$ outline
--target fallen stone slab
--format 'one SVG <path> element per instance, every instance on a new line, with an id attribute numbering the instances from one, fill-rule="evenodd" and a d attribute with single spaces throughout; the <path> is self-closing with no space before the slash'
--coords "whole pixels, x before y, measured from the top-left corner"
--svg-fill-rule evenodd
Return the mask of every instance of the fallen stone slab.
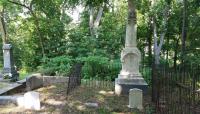
<path id="1" fill-rule="evenodd" d="M 17 105 L 17 98 L 22 97 L 20 96 L 0 96 L 0 105 L 6 105 L 13 104 Z"/>
<path id="2" fill-rule="evenodd" d="M 6 83 L 6 86 L 2 87 L 0 90 L 0 95 L 1 95 L 13 90 L 14 89 L 19 87 L 23 85 L 22 84 L 16 83 Z"/>
<path id="3" fill-rule="evenodd" d="M 4 105 L 15 104 L 17 106 L 27 109 L 36 110 L 40 110 L 41 104 L 40 106 L 40 102 L 39 93 L 37 92 L 31 91 L 24 94 L 25 95 L 11 96 L 0 96 L 0 105 Z"/>

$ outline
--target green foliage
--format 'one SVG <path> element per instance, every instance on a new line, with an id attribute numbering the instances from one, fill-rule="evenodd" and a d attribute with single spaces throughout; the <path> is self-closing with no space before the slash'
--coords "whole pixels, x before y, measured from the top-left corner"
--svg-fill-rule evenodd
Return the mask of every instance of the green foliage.
<path id="1" fill-rule="evenodd" d="M 20 69 L 24 69 L 28 72 L 35 71 L 39 65 L 41 71 L 47 75 L 66 75 L 74 62 L 84 62 L 83 73 L 83 78 L 96 78 L 112 80 L 116 77 L 120 69 L 120 62 L 119 60 L 121 51 L 125 43 L 125 34 L 127 19 L 127 1 L 121 0 L 40 0 L 12 0 L 28 7 L 32 5 L 32 10 L 5 0 L 0 0 L 0 8 L 5 8 L 5 18 L 9 41 L 13 46 L 15 65 Z M 168 66 L 173 66 L 175 58 L 177 58 L 177 66 L 181 59 L 180 55 L 181 49 L 181 38 L 182 16 L 182 5 L 181 1 L 167 0 L 169 1 L 158 0 L 153 8 L 150 6 L 150 2 L 147 0 L 141 0 L 143 1 L 136 0 L 137 10 L 137 45 L 141 52 L 144 59 L 142 59 L 142 63 L 149 64 L 148 45 L 153 48 L 153 30 L 151 30 L 152 15 L 156 13 L 156 22 L 158 33 L 161 32 L 163 16 L 163 10 L 170 1 L 169 12 L 170 17 L 168 17 L 167 32 L 164 39 L 164 43 L 161 52 L 161 64 L 168 63 Z M 188 1 L 188 22 L 188 32 L 186 42 L 186 54 L 184 59 L 188 63 L 193 63 L 200 64 L 200 55 L 199 39 L 200 29 L 200 11 L 199 4 L 197 4 L 197 0 Z M 90 18 L 88 12 L 91 5 L 95 10 L 94 12 L 96 16 L 98 8 L 103 4 L 104 6 L 103 14 L 97 29 L 98 38 L 93 37 L 90 33 L 89 22 Z M 66 12 L 70 12 L 70 8 L 74 8 L 79 5 L 83 6 L 84 10 L 81 14 L 80 23 L 77 24 L 71 23 L 72 18 L 68 16 Z M 0 51 L 0 67 L 3 63 L 2 51 Z M 149 71 L 142 71 L 143 75 L 148 78 Z M 41 43 L 43 44 L 45 56 L 43 56 Z M 2 40 L 0 40 L 0 47 L 2 47 Z M 165 60 L 162 58 L 168 58 L 169 60 Z M 150 37 L 150 41 L 146 40 Z M 94 21 L 96 18 L 94 15 Z"/>
<path id="2" fill-rule="evenodd" d="M 69 74 L 73 61 L 73 59 L 71 57 L 67 56 L 60 56 L 58 57 L 50 58 L 46 58 L 45 63 L 42 64 L 42 66 L 39 66 L 39 72 L 40 72 L 45 75 L 48 75 L 53 76 L 51 75 L 55 76 L 53 75 L 60 76 L 67 76 L 67 74 Z"/>
<path id="3" fill-rule="evenodd" d="M 84 62 L 84 65 L 82 69 L 82 75 L 84 79 L 92 79 L 109 80 L 114 80 L 117 76 L 121 68 L 119 60 L 112 61 L 108 60 L 110 59 L 105 57 L 99 56 L 87 56 L 89 57 L 84 57 L 80 59 Z"/>
<path id="4" fill-rule="evenodd" d="M 145 66 L 141 68 L 140 71 L 143 77 L 149 86 L 151 86 L 151 80 L 152 76 L 151 78 L 152 74 L 152 70 L 151 66 Z"/>

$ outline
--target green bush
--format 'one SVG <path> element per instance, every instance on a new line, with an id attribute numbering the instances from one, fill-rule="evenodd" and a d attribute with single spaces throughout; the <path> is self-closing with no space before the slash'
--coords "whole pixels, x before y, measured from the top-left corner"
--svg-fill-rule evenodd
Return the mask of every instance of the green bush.
<path id="1" fill-rule="evenodd" d="M 152 70 L 151 66 L 145 66 L 141 68 L 140 71 L 140 72 L 145 80 L 149 86 L 151 86 L 151 82 Z"/>
<path id="2" fill-rule="evenodd" d="M 71 67 L 73 63 L 73 59 L 71 57 L 67 56 L 57 56 L 59 57 L 50 58 L 46 58 L 44 63 L 39 67 L 39 72 L 40 72 L 44 75 L 48 75 L 52 76 L 57 75 L 66 76 L 70 71 Z"/>
<path id="3" fill-rule="evenodd" d="M 82 69 L 82 75 L 84 79 L 92 79 L 109 80 L 114 80 L 117 76 L 121 68 L 119 60 L 109 60 L 109 58 L 100 56 L 88 56 L 90 57 L 85 57 L 79 58 L 79 62 L 80 61 L 84 62 L 84 65 Z"/>

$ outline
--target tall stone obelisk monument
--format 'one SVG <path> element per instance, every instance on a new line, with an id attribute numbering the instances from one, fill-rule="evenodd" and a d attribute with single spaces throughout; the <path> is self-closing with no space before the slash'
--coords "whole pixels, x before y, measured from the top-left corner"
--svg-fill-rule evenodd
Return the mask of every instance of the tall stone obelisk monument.
<path id="1" fill-rule="evenodd" d="M 136 12 L 136 7 L 134 2 L 137 0 L 128 0 L 128 20 L 126 29 L 126 33 L 125 48 L 122 50 L 121 55 L 122 71 L 121 69 L 119 76 L 118 74 L 118 78 L 115 79 L 115 93 L 119 95 L 122 94 L 128 94 L 129 90 L 133 88 L 136 88 L 146 91 L 147 87 L 147 84 L 139 71 L 139 66 L 141 59 L 141 54 L 137 47 L 137 43 L 136 41 L 137 35 L 137 31 Z"/>

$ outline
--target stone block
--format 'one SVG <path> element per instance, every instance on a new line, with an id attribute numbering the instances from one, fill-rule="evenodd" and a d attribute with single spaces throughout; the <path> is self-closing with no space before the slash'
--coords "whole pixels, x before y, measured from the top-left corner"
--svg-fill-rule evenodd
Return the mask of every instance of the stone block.
<path id="1" fill-rule="evenodd" d="M 129 94 L 129 90 L 133 88 L 137 88 L 142 90 L 145 95 L 147 92 L 148 86 L 145 80 L 140 76 L 141 77 L 135 77 L 131 79 L 127 78 L 116 78 L 115 81 L 115 94 L 120 95 L 127 95 Z"/>
<path id="2" fill-rule="evenodd" d="M 86 106 L 90 108 L 97 108 L 99 106 L 98 103 L 93 103 L 87 102 L 89 103 L 85 103 L 85 107 Z"/>
<path id="3" fill-rule="evenodd" d="M 43 87 L 43 77 L 41 76 L 30 76 L 32 77 L 27 77 L 26 80 L 26 87 L 27 91 L 30 91 L 38 88 Z"/>
<path id="4" fill-rule="evenodd" d="M 24 107 L 25 106 L 24 102 L 25 104 L 24 96 L 21 96 L 16 98 L 16 102 L 19 107 Z"/>
<path id="5" fill-rule="evenodd" d="M 30 91 L 32 92 L 28 92 L 24 94 L 24 105 L 25 109 L 38 110 L 40 110 L 40 104 L 39 93 L 38 92 Z"/>
<path id="6" fill-rule="evenodd" d="M 128 107 L 131 108 L 135 108 L 141 110 L 143 109 L 143 104 L 142 106 L 143 102 L 143 97 L 142 90 L 135 88 L 134 89 L 130 89 L 129 94 L 129 103 Z"/>
<path id="7" fill-rule="evenodd" d="M 68 77 L 54 76 L 43 76 L 43 86 L 47 86 L 52 84 L 61 83 L 68 83 L 68 79 L 70 79 Z"/>
<path id="8" fill-rule="evenodd" d="M 4 105 L 15 104 L 15 97 L 13 96 L 0 96 L 0 105 Z"/>

